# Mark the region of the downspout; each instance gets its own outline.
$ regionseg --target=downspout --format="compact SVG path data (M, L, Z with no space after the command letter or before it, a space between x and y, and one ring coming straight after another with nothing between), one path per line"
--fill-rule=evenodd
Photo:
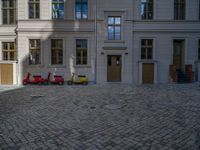
M19 79L19 67L20 69L19 64L19 58L18 43L18 0L16 0L16 17L15 15L16 19L16 30L15 28L16 38L15 40L16 44L15 42L16 46L16 58L17 56L16 61L16 69L15 67L16 71L16 84L19 85L20 84Z
M94 82L96 85L97 81L97 0L95 0L95 66L94 67L95 71L94 75L95 73L95 81Z

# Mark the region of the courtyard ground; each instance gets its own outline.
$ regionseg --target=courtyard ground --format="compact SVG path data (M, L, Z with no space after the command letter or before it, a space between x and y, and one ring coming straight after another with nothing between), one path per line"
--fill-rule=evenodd
M0 93L0 149L21 150L27 149L28 150L58 149L69 150L180 150L200 150L200 87L196 84L181 84L177 85L173 84L165 85L145 85L135 86L120 84L108 84L106 85L72 86L29 86L10 91L5 91Z

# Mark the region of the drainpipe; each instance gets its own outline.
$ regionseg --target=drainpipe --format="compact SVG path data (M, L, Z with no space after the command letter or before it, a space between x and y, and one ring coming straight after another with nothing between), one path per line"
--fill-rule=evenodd
M97 0L95 0L95 67L94 65L95 69L95 81L94 81L96 85L97 81Z

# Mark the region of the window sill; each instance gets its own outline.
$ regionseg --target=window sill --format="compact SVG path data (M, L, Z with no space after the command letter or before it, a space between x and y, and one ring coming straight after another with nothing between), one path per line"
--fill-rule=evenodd
M9 64L17 63L17 61L11 61L1 60L0 63L4 63Z
M149 59L142 59L144 60L139 60L138 63L157 63L158 61L157 60Z
M49 68L66 68L66 65L52 65L52 64L47 67Z
M124 45L125 41L123 40L105 40L104 43L123 43Z
M31 68L43 68L45 66L41 64L34 64L36 65L32 64L28 64L27 66Z
M0 27L16 27L18 25L16 24L0 24Z
M75 65L72 67L77 68L91 68L91 65Z

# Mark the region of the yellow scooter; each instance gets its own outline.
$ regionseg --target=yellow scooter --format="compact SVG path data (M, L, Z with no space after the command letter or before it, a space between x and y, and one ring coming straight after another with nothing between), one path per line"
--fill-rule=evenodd
M67 81L68 86L69 85L78 84L87 85L89 81L87 77L84 75L77 75L74 73L73 73L70 79L70 80Z

